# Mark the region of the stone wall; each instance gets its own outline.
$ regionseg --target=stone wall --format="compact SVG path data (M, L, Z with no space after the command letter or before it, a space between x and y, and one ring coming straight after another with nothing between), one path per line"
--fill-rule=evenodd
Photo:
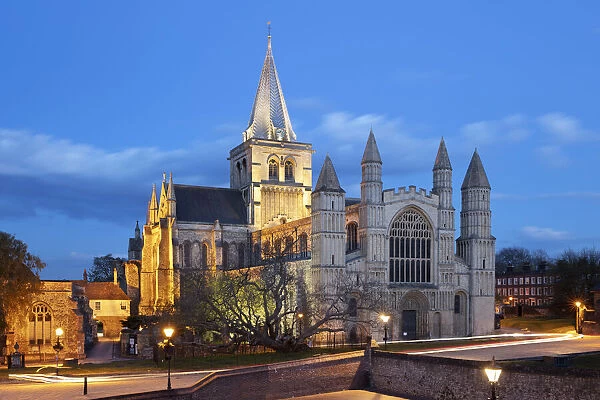
M490 386L483 370L490 362L472 361L380 352L372 351L371 389L377 392L386 393L413 399L443 399L448 400L483 399L491 393ZM541 363L534 366L503 365L498 388L498 396L504 400L572 399L589 400L598 399L598 382L600 382L600 371L576 370L569 368L560 368Z

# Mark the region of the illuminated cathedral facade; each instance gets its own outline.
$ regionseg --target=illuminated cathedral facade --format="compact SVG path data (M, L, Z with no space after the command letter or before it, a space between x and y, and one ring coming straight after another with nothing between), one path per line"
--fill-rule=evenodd
M462 198L458 239L453 201L452 167L443 138L433 163L433 185L430 191L412 186L384 190L382 183L383 163L373 131L365 134L366 143L362 159L355 162L362 166L361 198L348 198L340 185L332 160L327 156L318 173L317 183L313 186L312 145L298 141L290 120L273 58L269 35L266 56L248 126L242 134L242 142L230 151L230 189L176 184L173 175L164 175L160 188L153 187L143 231L143 242L138 227L135 239L130 240L130 258L140 260L127 265L137 273L126 272L135 286L139 287L139 314L152 314L162 307L174 304L180 295L179 280L186 269L200 268L225 269L259 264L266 249L285 248L293 255L289 262L305 270L313 281L330 282L342 275L361 274L376 282L385 299L385 310L390 316L388 335L389 340L433 338L485 334L494 330L495 239L491 233L490 185L477 150L473 155L461 187ZM356 327L347 326L348 334L355 334ZM376 329L372 334L380 340L382 332Z

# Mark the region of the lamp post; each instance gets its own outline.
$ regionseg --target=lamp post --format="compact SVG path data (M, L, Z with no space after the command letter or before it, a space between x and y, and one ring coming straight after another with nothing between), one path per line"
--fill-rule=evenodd
M387 350L388 330L388 322L390 318L390 316L389 315L381 314L380 317L384 324L384 338L383 336L384 344L384 349Z
M492 361L492 366L484 369L484 370L491 385L491 397L487 400L497 400L496 392L496 388L501 373L501 369L496 367L495 363L495 359L493 356Z
M53 345L53 348L56 353L56 374L58 377L59 373L59 352L64 348L62 344L60 342L60 338L64 333L63 329L59 327L55 330L56 338L56 343L57 344Z
M174 329L170 327L165 327L163 331L166 338L163 343L163 347L165 352L165 358L168 362L168 379L167 390L172 390L171 381L171 361L173 349L174 346L171 341L171 338L174 332Z
M575 303L576 307L576 314L575 329L577 334L581 333L580 332L580 311L581 303L580 301L576 301Z

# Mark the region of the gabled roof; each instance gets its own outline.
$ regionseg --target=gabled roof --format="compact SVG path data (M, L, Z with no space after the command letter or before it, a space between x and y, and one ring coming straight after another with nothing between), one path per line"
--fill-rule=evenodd
M176 214L177 221L184 222L214 223L216 219L221 223L243 225L247 224L247 210L240 190L233 189L182 185L174 184L174 190L177 201Z
M367 163L371 162L382 163L380 155L378 148L373 131L371 129L365 148L362 159L362 163Z
M448 169L452 170L452 168L449 157L447 151L444 139L442 138L440 143L435 161L433 170Z
M326 157L315 187L314 192L326 191L331 192L345 192L340 186L338 178L329 155L326 155Z
M243 141L245 141L253 137L283 141L295 141L296 137L291 124L272 53L271 46L271 37L269 34L267 51L261 74L257 91L250 118L248 127L244 133Z
M83 286L85 295L91 300L131 300L123 291L120 287L112 282L88 282Z
M479 156L477 150L475 150L470 163L461 188L462 189L479 187L482 188L491 188L486 174L483 165Z

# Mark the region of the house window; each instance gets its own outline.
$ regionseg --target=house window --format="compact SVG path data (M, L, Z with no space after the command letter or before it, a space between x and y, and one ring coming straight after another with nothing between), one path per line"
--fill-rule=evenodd
M409 209L398 216L392 223L389 242L389 276L390 282L407 283L429 283L432 281L431 272L431 252L433 231L429 222L420 212L414 209Z
M278 161L274 159L271 159L268 164L269 172L269 179L272 180L278 180L278 167L279 169Z
M101 303L100 301L96 301L95 304L94 309L97 310L101 310Z
M120 304L121 310L127 310L127 304L125 302L121 302Z
M52 340L51 336L52 334L52 313L49 307L43 304L35 304L32 308L32 310L29 316L29 322L28 326L29 330L29 343L33 345L50 344Z

